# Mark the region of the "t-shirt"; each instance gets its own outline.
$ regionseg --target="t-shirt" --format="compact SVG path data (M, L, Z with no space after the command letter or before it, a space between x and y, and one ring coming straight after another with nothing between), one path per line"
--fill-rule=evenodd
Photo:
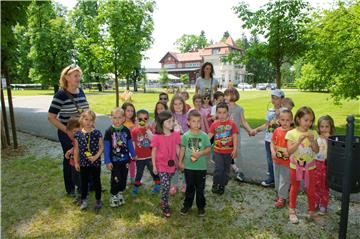
M327 141L326 139L320 136L317 140L317 142L319 146L319 151L316 156L316 159L320 161L325 161L327 158L327 147L328 149Z
M265 118L268 123L269 121L269 126L266 128L265 133L265 141L270 142L271 142L272 134L276 128L280 127L280 124L279 124L275 109L272 109L272 108L267 111L266 116Z
M58 115L59 121L65 125L66 125L70 117L79 117L80 115L76 106L65 91L61 89L54 95L54 96L50 106L48 112L53 114ZM75 94L71 94L74 98L73 100L77 103L78 107L82 109L83 110L89 109L89 105L82 89L80 87L79 89L79 93Z
M285 156L284 153L288 151L287 148L287 142L285 138L286 135L288 131L286 130L284 130L280 127L276 129L275 130L272 136L272 142L274 146L274 149L276 153L276 158L273 158L273 162L279 164L289 167L289 155Z
M297 150L292 154L291 153L290 158L292 158L301 166L305 166L305 164L307 164L311 162L315 159L316 155L312 149L311 148L311 144L308 138L306 137L299 146ZM295 129L288 131L285 137L286 140L291 141L297 141L301 135L309 133L314 135L314 139L317 140L319 136L318 136L317 132L313 130L309 130L306 132L302 132L295 128ZM290 162L290 168L295 169L296 169L296 165ZM315 169L316 167L315 165L311 167L309 167L309 170Z
M211 125L211 126L209 130L210 133L214 134L214 151L217 153L224 154L228 154L232 152L234 147L233 142L233 134L238 134L238 128L235 123L231 120L222 121L218 120Z
M92 162L87 159L87 154L90 153L92 157L93 156L98 153L99 149L99 140L102 140L102 135L100 131L96 129L95 129L90 132L86 132L82 131L76 132L74 137L78 142L79 150L80 166L83 167L100 167L101 165L101 155L96 161Z
M191 159L191 155L193 151L197 152L202 151L209 147L211 147L210 141L206 133L200 131L200 133L196 134L190 132L190 130L184 134L181 138L181 146L185 148L184 165L186 169L195 170L207 170L207 164L208 156L203 156L199 157L194 163Z
M134 127L131 131L131 136L133 141L135 145L135 149L138 159L143 159L150 158L151 156L151 143L149 135L146 128L144 127Z
M135 152L132 141L130 132L128 128L122 125L118 128L114 128L116 127L111 126L105 131L104 142L104 158L105 164L113 163L128 163L130 159L130 156L133 157L135 156Z
M189 127L188 129L187 118L187 114L182 114L172 113L172 114L174 118L178 123L181 128L180 130L180 134L181 132L182 134L188 131Z
M208 94L210 95L211 93L211 97L213 96L214 92L214 88L219 85L218 81L217 80L213 78L212 83L212 87L210 87L211 81L211 79L207 80L206 80L201 77L200 77L196 79L195 86L199 88L199 92L198 93L203 96L203 95Z
M156 147L156 151L155 162L158 172L161 172L174 173L176 169L176 165L170 166L168 165L168 161L173 159L176 163L177 158L176 151L176 146L181 144L180 132L172 132L169 136L166 135L154 134L151 141L151 145L152 147Z
M135 127L135 124L131 121L126 120L126 121L122 124L130 130L134 127Z
M236 105L229 107L229 119L235 122L236 125L240 127L241 121L241 115L244 111L245 110L241 107L242 106Z

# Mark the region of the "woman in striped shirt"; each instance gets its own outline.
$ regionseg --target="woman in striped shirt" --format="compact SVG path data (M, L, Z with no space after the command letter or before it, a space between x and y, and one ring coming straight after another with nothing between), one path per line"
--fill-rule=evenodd
M86 99L86 97L83 91L80 87L80 80L82 72L78 66L69 65L62 70L59 83L61 88L54 96L48 111L48 121L58 129L58 137L62 147L64 155L63 162L63 172L65 187L67 194L71 196L75 196L75 186L71 176L71 167L68 160L65 157L65 153L73 147L72 142L74 139L73 133L67 131L66 126L70 117L79 117L82 111L89 109L89 105Z

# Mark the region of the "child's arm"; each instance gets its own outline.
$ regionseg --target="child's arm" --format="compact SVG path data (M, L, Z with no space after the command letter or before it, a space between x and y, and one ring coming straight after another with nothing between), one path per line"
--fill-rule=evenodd
M179 159L180 151L180 146L178 143L176 146L176 155Z
M320 152L319 151L319 147L317 141L316 142L315 138L313 134L311 134L308 136L309 142L310 140L312 150L316 153Z
M211 151L211 147L210 146L201 151L197 152L192 152L192 155L197 158L200 158L198 157L204 156L210 154Z
M73 155L74 153L74 147L72 147L72 148L68 150L65 154L65 158L67 159L70 159L70 155Z
M153 168L153 172L156 176L158 174L156 166L156 152L157 148L155 147L153 147L151 153Z
M271 155L273 159L276 158L276 152L274 147L274 143L272 142L271 142L270 147L271 151Z
M104 150L104 145L102 137L99 137L99 143L98 141L99 147L99 149L98 152L94 155L87 158L92 162L95 162L102 154Z
M131 139L127 141L127 147L128 147L131 159L134 159L136 155L133 142Z
M238 139L238 134L233 134L233 150L231 154L232 158L235 159L237 155L237 151Z
M107 170L112 170L113 168L113 164L111 162L110 153L111 147L111 143L110 141L105 139L104 142L104 163L105 163L107 168L109 169Z
M182 170L184 170L184 165L183 161L185 152L185 147L181 146L179 154L179 166L180 170L184 171Z
M76 171L80 172L79 154L79 149L77 140L75 140L74 145L74 155L75 167Z
M246 131L247 131L248 135L252 136L256 135L257 132L251 128L246 119L245 120L245 116L243 112L241 112L240 115L240 120L243 127Z
M294 153L302 142L306 137L305 135L301 135L298 139L297 141L291 141L289 139L287 145L288 149L288 154L290 155Z
M266 129L266 127L267 129L269 125L269 121L265 121L267 122L262 125L254 129L255 133L258 133Z
M213 133L209 132L208 135L209 139L210 139L215 135Z

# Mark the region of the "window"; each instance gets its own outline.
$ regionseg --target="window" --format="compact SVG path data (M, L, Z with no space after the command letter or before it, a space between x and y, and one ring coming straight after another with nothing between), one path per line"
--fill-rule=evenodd
M213 48L212 51L212 55L218 55L220 51L219 48Z

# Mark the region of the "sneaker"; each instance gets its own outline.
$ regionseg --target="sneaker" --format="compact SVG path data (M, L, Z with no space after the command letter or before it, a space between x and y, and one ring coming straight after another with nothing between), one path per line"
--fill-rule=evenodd
M181 192L184 193L186 192L186 185L183 185L181 189Z
M187 215L187 214L189 210L189 208L187 207L182 207L180 211L180 214L183 215Z
M327 212L327 208L325 207L320 206L319 211L319 215L325 215Z
M130 178L130 182L132 186L133 185L135 184L135 178Z
M94 207L95 210L100 209L102 208L102 204L101 200L96 200L96 203Z
M117 194L117 198L119 206L125 204L125 202L122 192L120 192Z
M172 187L171 185L170 191L170 195L173 196L177 193L177 187L173 185Z
M274 183L275 182L268 179L266 180L261 182L261 185L265 187L268 187L273 185Z
M74 204L80 206L81 204L81 197L76 197L74 201L73 202Z
M161 187L160 184L155 184L151 190L152 193L158 193L159 192Z
M111 195L110 200L109 198L109 203L110 207L115 207L119 206L117 195Z
M205 215L205 209L203 208L198 208L198 216L200 217L204 217Z
M270 175L270 172L268 171L267 170L266 175Z
M212 193L213 193L217 194L219 191L219 185L217 185L213 184L212 189Z
M244 174L242 172L238 172L236 175L236 179L241 182L245 181L244 180Z
M224 194L225 190L225 186L219 186L218 194L220 195Z
M87 199L85 199L81 201L80 210L85 210L87 207L88 206Z
M291 223L295 224L299 223L298 217L297 217L295 209L289 209L289 219Z
M275 207L278 208L283 208L285 205L285 199L279 197L277 201L275 203Z
M134 197L138 195L139 191L139 187L138 186L134 186L132 193L132 197L133 195Z
M318 222L320 220L320 216L314 211L309 211L308 214L308 219L313 220L311 221Z

